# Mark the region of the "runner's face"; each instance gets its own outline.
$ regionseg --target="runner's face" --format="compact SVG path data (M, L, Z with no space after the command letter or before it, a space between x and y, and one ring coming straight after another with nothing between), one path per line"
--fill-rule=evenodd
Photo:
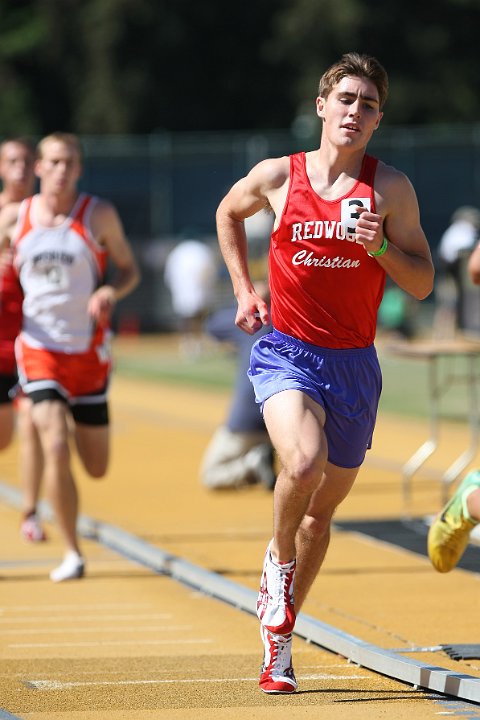
M383 115L380 111L378 90L372 81L362 77L354 77L348 76L341 79L326 98L317 97L317 114L324 120L323 131L334 145L349 147L365 147L374 131L378 126Z
M81 161L77 150L72 146L60 141L53 140L45 145L42 150L42 157L37 161L35 169L37 174L41 181L41 191L45 193L60 194L67 194L75 191L77 182L81 174Z
M32 151L20 143L12 142L7 142L3 148L0 157L0 173L4 186L17 185L33 186L34 180L34 160Z

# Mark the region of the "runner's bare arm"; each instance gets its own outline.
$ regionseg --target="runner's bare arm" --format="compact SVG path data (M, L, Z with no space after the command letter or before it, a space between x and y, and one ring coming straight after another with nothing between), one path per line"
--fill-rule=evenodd
M416 194L408 178L402 173L380 162L375 185L378 214L363 212L357 222L356 237L362 241L368 252L377 252L381 246L385 235L389 242L387 251L376 259L398 286L419 300L423 299L429 295L433 288L434 270L430 249L426 238L420 223L420 214Z
M256 292L250 277L248 266L248 251L244 220L269 205L274 207L276 193L288 182L289 168L287 157L262 161L254 167L247 176L238 181L221 201L216 214L218 240L223 257L231 278L234 292L238 305L236 320L237 326L249 334L253 334L263 325L269 324L270 320L267 305L263 298Z
M115 268L115 275L110 283L99 287L91 296L88 309L90 314L97 322L101 323L109 320L116 302L129 294L138 284L140 280L140 273L132 251L125 234L121 220L114 206L106 201L100 201L95 207L92 213L91 223L92 231L97 242L102 245L108 250L109 256Z
M13 238L13 233L17 221L20 203L16 202L12 202L4 206L0 211L0 251L10 246Z
M467 264L468 273L472 282L477 285L480 285L480 243L478 243L472 251Z

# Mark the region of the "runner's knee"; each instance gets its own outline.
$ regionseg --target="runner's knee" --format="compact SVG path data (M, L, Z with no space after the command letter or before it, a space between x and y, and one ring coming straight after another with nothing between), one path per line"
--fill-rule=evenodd
M94 479L99 479L103 478L106 474L108 466L108 458L100 457L97 455L92 454L92 456L87 458L82 457L82 461L85 468L89 475Z
M302 537L310 542L316 543L321 538L325 536L325 534L330 532L330 529L333 513L329 511L325 511L324 513L317 516L306 514L303 519L299 531Z
M316 489L322 477L324 464L320 457L312 457L300 452L292 459L285 471L291 482L294 486L296 492L309 495Z

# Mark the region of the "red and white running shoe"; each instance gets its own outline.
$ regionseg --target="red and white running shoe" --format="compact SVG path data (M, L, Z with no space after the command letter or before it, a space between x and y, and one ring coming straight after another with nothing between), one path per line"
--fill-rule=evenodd
M36 513L31 513L23 517L20 528L20 533L23 539L29 542L41 542L46 540L46 535L40 523L40 521Z
M295 560L285 564L281 564L274 561L271 555L271 542L266 551L259 593L257 603L257 615L264 627L272 633L285 635L291 633L294 627L296 618L294 606L294 577L296 564Z
M270 632L261 625L261 634L264 644L264 661L262 667L259 685L263 692L270 694L289 694L295 692L297 688L297 684L292 665L291 657L292 635L278 635Z

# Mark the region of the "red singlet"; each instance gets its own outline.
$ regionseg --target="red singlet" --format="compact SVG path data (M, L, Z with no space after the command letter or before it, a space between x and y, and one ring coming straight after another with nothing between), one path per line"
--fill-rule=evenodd
M16 272L12 266L8 266L4 273L0 274L0 374L11 375L16 374L16 366L14 348L15 339L20 332L22 324L22 309L23 295Z
M359 204L374 213L374 179L378 160L365 154L359 179L349 193L333 201L323 200L313 189L307 176L305 152L291 155L289 190L278 228L272 232L269 259L272 322L275 328L308 343L327 348L357 348L366 347L373 343L376 331L377 313L384 291L386 274L377 261L368 255L363 245L355 241L355 226Z

